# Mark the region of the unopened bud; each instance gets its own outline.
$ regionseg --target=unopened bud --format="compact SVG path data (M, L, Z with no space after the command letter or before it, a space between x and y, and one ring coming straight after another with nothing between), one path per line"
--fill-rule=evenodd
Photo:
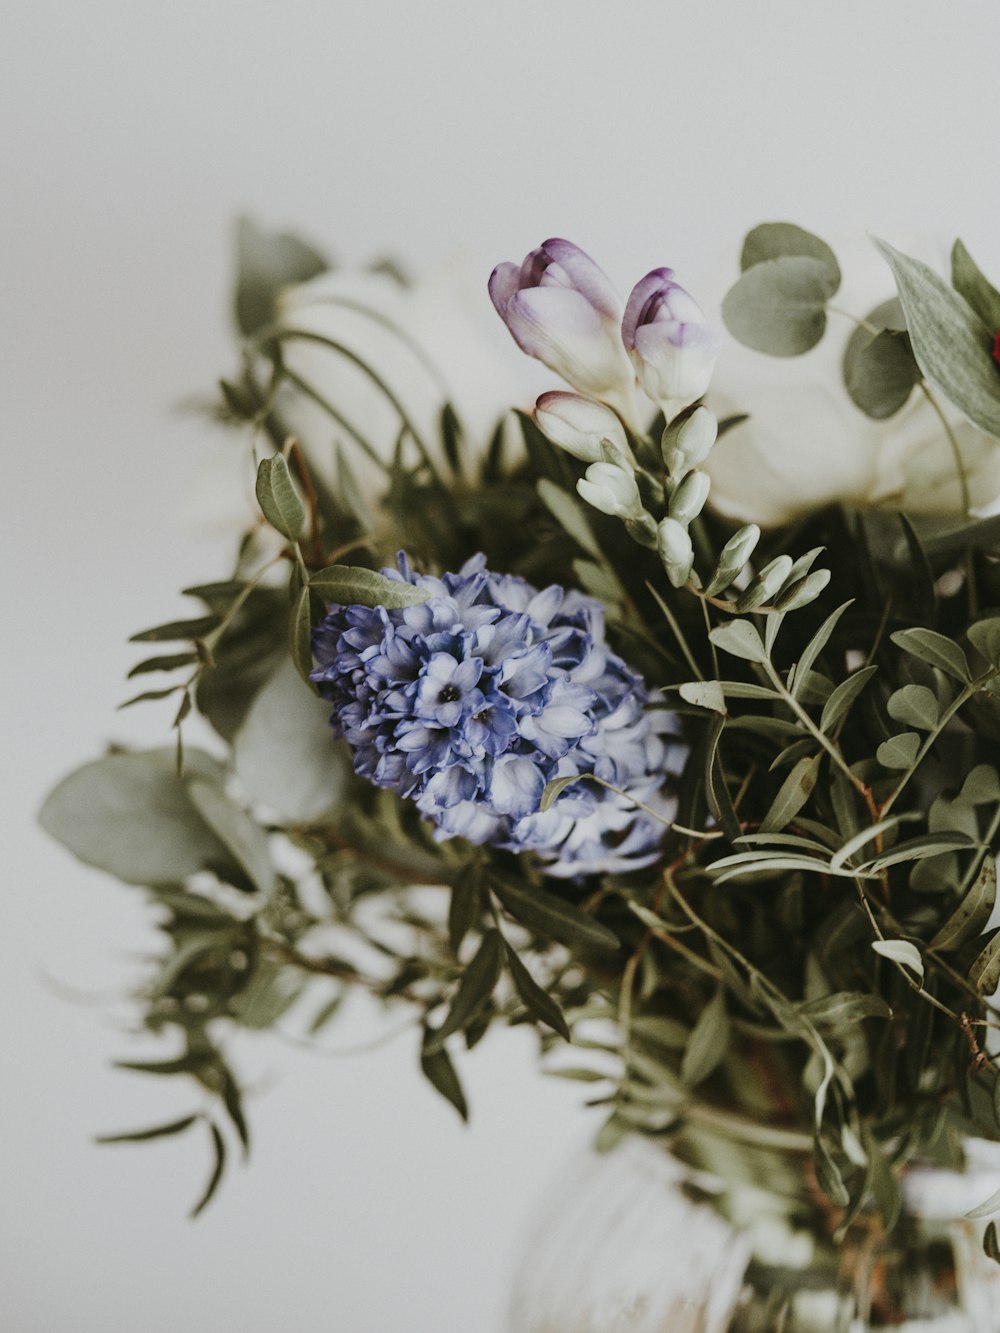
M736 602L736 610L742 613L764 605L777 595L791 573L793 563L790 556L781 555L769 563L757 576Z
M706 595L712 596L728 587L743 568L756 546L761 534L760 528L754 524L748 524L738 530L723 547L713 577L705 590Z
M602 457L601 441L608 441L631 461L631 456L625 432L619 419L611 409L590 399L569 392L553 391L541 395L537 401L534 414L537 425L549 440L580 460L589 463L600 461Z
M829 569L820 569L809 574L805 577L790 584L775 602L776 610L783 612L796 610L814 600L825 588L830 581L831 573Z
M637 484L632 473L615 464L595 461L587 470L584 478L577 482L577 491L585 501L602 512L616 517L638 519L644 512Z
M669 500L668 509L669 515L686 526L702 511L710 490L710 479L707 473L697 470L688 473L681 482Z
M678 480L706 459L717 439L718 425L714 414L704 404L677 418L667 426L662 435L661 447L664 464L669 474L674 480Z
M674 518L667 517L660 522L657 529L657 549L669 580L674 587L682 587L687 581L692 569L694 556L691 538L686 527Z

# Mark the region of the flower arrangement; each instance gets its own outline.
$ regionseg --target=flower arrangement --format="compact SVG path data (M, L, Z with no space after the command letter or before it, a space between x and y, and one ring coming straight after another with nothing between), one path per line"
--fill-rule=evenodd
M582 1080L606 1113L603 1143L632 1131L661 1135L697 1157L712 1142L809 1146L817 1187L842 1225L873 1198L890 1230L899 1210L898 1170L913 1156L947 1155L964 1134L1000 1139L1000 1089L991 998L1000 982L1000 931L993 925L1000 823L1000 295L957 241L949 279L879 241L897 295L871 309L840 311L838 258L820 238L783 222L753 229L722 311L734 354L669 268L653 269L623 302L605 273L573 243L554 239L491 274L488 296L519 347L562 379L526 411L472 423L443 366L408 326L408 293L391 274L379 278L393 312L337 278L309 245L243 228L236 307L241 357L214 410L256 483L230 577L187 589L199 613L134 635L153 650L130 673L167 682L128 700L173 699L175 744L148 752L114 751L70 774L48 796L41 823L79 857L142 889L157 910L164 945L135 994L145 1027L164 1052L124 1067L194 1080L207 1100L189 1116L112 1140L208 1131L217 1163L196 1212L219 1185L229 1140L249 1144L240 1084L226 1056L232 1031L292 1022L315 1035L354 986L417 1015L424 1074L464 1118L460 1055L500 1022L535 1025L545 1061ZM837 399L843 422L829 450L811 413L796 413L795 363L822 343L838 356L822 392ZM378 365L338 330L345 319L390 348ZM346 408L345 375L369 397L360 419ZM755 376L777 387L759 413Z

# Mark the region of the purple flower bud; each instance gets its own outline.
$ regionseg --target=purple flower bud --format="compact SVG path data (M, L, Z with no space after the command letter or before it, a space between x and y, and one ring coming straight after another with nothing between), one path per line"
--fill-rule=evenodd
M534 414L536 422L548 439L582 461L592 463L602 460L601 442L607 441L614 445L627 460L633 458L625 432L617 416L602 404L575 394L559 391L551 391L541 395L537 401Z
M620 340L621 302L605 273L581 250L566 240L552 238L528 254L520 266L509 261L496 266L489 280L489 293L494 305L521 349L544 364L585 395L614 404L626 421L634 422L633 384L634 378Z
M702 311L687 291L674 281L673 270L659 267L646 275L634 288L627 303L621 331L622 339L642 387L648 396L665 408L668 417L701 396L708 387L720 345L719 335L706 324Z

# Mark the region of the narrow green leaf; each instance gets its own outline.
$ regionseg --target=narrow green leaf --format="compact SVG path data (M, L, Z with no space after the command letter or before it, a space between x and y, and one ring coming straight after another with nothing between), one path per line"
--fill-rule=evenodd
M678 689L681 698L695 706L711 710L724 715L727 711L722 686L719 681L709 680L702 682L689 682L681 684Z
M544 813L549 810L560 794L569 787L583 780L590 775L584 774L576 774L550 780L543 789L539 804L539 813Z
M557 1002L535 982L524 963L509 942L505 940L504 945L512 980L519 997L531 1015L553 1029L567 1041L571 1040L570 1032L563 1014Z
M211 1200L216 1192L223 1175L226 1157L226 1151L225 1142L217 1126L213 1123L209 1125L214 1155L214 1165L204 1192L190 1214L192 1219L200 1215Z
M814 664L827 643L841 617L852 604L854 600L849 600L834 610L824 621L805 647L795 668L794 683L792 692L797 698L800 687L805 681Z
M821 261L826 267L835 290L840 287L841 277L839 266L834 253L828 244L815 235L795 224L786 222L762 223L751 230L745 238L740 259L741 270L745 271L759 263L787 256L805 256Z
M967 659L959 646L942 634L923 628L914 628L893 632L890 637L893 643L908 653L964 683L968 683L970 676Z
M945 951L957 948L967 940L983 931L990 917L996 900L997 886L997 871L996 858L988 852L975 880L952 914L930 942L929 948Z
M202 778L194 778L188 782L188 791L192 802L205 822L228 849L254 885L266 896L270 896L277 885L276 873L271 861L266 834L250 816L232 801L220 787Z
M443 1047L430 1050L425 1042L421 1052L420 1061L422 1072L431 1084L457 1111L463 1121L468 1121L469 1116L468 1105L459 1079L453 1064L447 1052ZM428 1032L427 1037L433 1037L433 1033Z
M1000 1240L998 1236L996 1223L991 1221L985 1229L983 1240L983 1248L985 1255L1000 1265Z
M870 679L878 670L877 666L872 665L860 669L840 682L831 693L823 707L820 723L821 730L825 733L829 733L841 723L849 714L851 709Z
M117 706L117 711L121 711L138 703L153 701L168 697L185 688L182 682L175 685L159 689L146 691L131 697ZM185 698L189 697L185 693Z
M837 869L846 864L854 855L859 850L880 835L896 827L900 821L894 816L861 830L836 851L831 860L831 868Z
M1000 933L995 933L974 961L970 969L969 976L970 982L981 995L987 996L992 995L1000 984Z
M680 1067L680 1076L683 1083L692 1088L704 1081L724 1059L730 1041L730 1025L726 1009L724 992L720 987L700 1014L686 1045Z
M127 678L131 679L138 675L161 671L169 671L180 667L195 664L198 659L197 653L190 652L176 654L156 656L139 662L128 672Z
M876 244L892 269L903 306L916 360L925 376L934 384L973 422L989 434L1000 437L1000 377L992 357L993 330L988 330L964 299L927 266L876 239Z
M478 1014L492 994L501 975L503 944L499 931L491 929L484 933L479 948L464 971L445 1019L429 1040L427 1050L431 1053L442 1046L447 1037L466 1028Z
M821 1135L817 1134L814 1139L814 1159L817 1181L824 1192L837 1207L847 1207L850 1201L850 1196L839 1171Z
M266 231L246 216L238 221L237 238L237 281L234 312L238 329L243 335L250 335L272 323L276 317L278 295L285 287L306 281L329 268L328 262L315 248L289 233Z
M941 831L918 836L900 843L884 854L858 868L869 874L876 875L894 865L938 855L949 851L970 849L977 844L964 833Z
M760 825L761 831L767 833L779 831L789 824L808 800L816 786L823 754L804 757L798 760L788 774Z
M564 944L603 949L618 949L619 939L609 928L575 905L541 888L502 877L494 873L491 878L491 886L505 908L528 928L543 936L550 935Z
M880 744L876 752L877 761L887 768L895 770L904 770L909 768L916 758L921 744L921 738L917 732L905 732L891 737Z
M337 564L315 573L310 578L310 587L328 603L397 609L426 602L431 593L425 588L419 588L402 580L390 579L379 573L364 568Z
M741 832L740 822L725 777L719 747L725 724L725 717L714 713L710 717L704 744L704 758L705 792L711 812L722 828L727 838L731 842L738 838Z
M204 617L168 622L134 634L129 638L129 642L150 642L191 640L204 637L219 625L221 617L214 615Z
M200 1113L195 1113L167 1123L136 1131L107 1135L97 1136L94 1141L100 1144L108 1144L134 1142L144 1142L158 1138L171 1136L181 1133L200 1119Z
M572 496L547 478L542 477L537 484L538 494L546 507L563 529L578 545L598 562L602 560L601 549L595 538L583 508Z
M1000 330L1000 294L978 267L961 240L957 239L954 244L951 256L951 270L952 284L988 329L994 332Z
M826 304L839 286L826 261L807 255L785 255L774 259L764 260L747 269L727 294L722 304L722 315L729 332L741 342L755 350L777 356L794 356L806 352L820 341L826 326Z
M312 628L310 594L310 587L302 587L291 612L289 631L289 644L291 656L297 670L302 678L307 682L313 667L312 644Z
M924 973L923 961L918 948L912 942L894 939L892 940L876 940L871 943L872 950L878 954L906 967L922 980Z
M293 486L286 461L282 454L277 453L270 457L262 459L258 469L255 488L257 500L266 519L278 532L292 542L298 541L305 523L305 509Z
M1000 1190L998 1190L984 1202L966 1213L965 1217L969 1220L975 1221L984 1219L1000 1212Z
M758 632L750 620L736 619L710 630L709 638L717 647L734 656L753 662L762 663L767 660L767 652Z
M844 1026L868 1018L892 1018L892 1010L880 995L861 992L840 991L798 1006L799 1012L813 1023L820 1025L828 1025L835 1029L843 1030Z
M718 682L724 695L732 698L780 700L782 696L772 688L747 682L722 680ZM769 617L769 621L778 618L776 617Z

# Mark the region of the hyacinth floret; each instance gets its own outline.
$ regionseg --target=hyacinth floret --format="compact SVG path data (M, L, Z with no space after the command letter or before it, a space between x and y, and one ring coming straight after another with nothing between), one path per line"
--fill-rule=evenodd
M673 804L663 787L669 773L678 771L684 752L671 713L650 709L644 680L605 643L603 609L594 598L553 585L539 591L520 577L489 572L482 554L440 578L415 573L401 552L397 568L383 573L427 591L428 601L397 609L336 604L314 632L315 683L332 705L331 726L352 747L357 774L412 799L434 823L439 839L456 836L517 851L534 850L550 874L567 876L628 870L654 861ZM595 782L580 781L564 790L545 813L538 811L543 790L551 779L590 774L629 794L627 798ZM661 820L636 805L638 801L656 811Z

